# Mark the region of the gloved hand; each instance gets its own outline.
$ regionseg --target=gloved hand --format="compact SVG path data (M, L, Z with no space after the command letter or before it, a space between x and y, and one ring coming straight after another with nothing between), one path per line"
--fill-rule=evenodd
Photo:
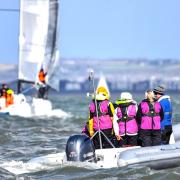
M94 134L94 131L90 131L89 133L91 138Z

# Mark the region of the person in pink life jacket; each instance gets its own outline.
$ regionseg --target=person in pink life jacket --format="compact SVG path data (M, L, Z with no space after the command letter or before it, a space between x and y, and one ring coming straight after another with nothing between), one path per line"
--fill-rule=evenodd
M105 134L103 135L101 135L102 145L103 148L110 148L112 147L104 136L104 135L111 141L112 141L113 137L113 123L112 125L113 119L114 107L112 103L112 102L109 101L109 94L106 88L102 87L99 87L96 92L97 107L98 115L98 119L97 116L96 107L95 103L95 99L93 99L89 106L89 115L88 128L90 136L91 137L93 137L93 141L96 149L99 149L100 147L100 142L99 138L98 133L96 133L98 130L98 128ZM99 122L99 128L98 125L98 120Z
M133 100L132 95L128 92L122 92L120 98L121 99L116 100L115 105L116 106L113 121L113 126L116 138L123 146L136 146L137 144L138 125L137 124L136 119L137 105L136 101Z
M161 122L163 119L164 115L163 110L159 102L155 100L153 91L152 90L148 90L145 94L145 99L139 104L136 118L138 122L140 130L140 138L142 142L142 147L159 145L161 144Z

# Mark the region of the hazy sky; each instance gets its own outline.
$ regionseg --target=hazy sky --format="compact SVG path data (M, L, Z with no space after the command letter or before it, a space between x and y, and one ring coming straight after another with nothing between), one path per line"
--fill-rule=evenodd
M159 58L176 58L180 59L180 0L60 0L60 36L59 45L61 58L62 57L99 58L146 58L150 59ZM0 59L0 63L18 63L18 48L19 12L14 12L0 11ZM8 8L19 9L19 0L5 0L0 3L0 9Z

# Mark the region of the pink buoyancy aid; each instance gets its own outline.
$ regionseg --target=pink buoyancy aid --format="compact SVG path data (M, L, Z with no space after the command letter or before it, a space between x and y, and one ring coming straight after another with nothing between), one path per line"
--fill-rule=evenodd
M112 121L110 115L109 116L108 111L109 102L108 100L105 100L97 102L98 115L99 119L99 126L101 130L108 129L112 128ZM93 113L93 126L94 130L98 130L98 122L97 115L96 111L95 104L94 102L91 102L89 108L90 112Z
M122 111L120 107L117 107L117 117L119 118L118 122L119 128L119 133L121 136L126 135L137 135L138 130L138 126L135 118L136 114L136 105L132 104L126 107L126 115L123 115Z
M150 107L148 102L141 102L142 115L141 124L141 129L148 130L159 130L160 128L161 117L160 116L161 106L159 102L155 102L153 106L153 110L150 110Z

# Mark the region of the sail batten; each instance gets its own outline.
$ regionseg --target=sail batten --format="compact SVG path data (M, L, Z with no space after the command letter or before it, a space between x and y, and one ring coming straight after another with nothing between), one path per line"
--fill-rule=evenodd
M42 67L46 70L48 75L47 82L49 86L53 88L58 90L59 86L59 76L54 76L54 70L53 68L57 69L55 64L59 66L59 58L57 59L57 49L58 41L57 43L58 14L58 0L21 0L20 15L20 24L19 47L19 68L18 79L25 81L31 81L36 82L38 79L38 73L41 67Z

